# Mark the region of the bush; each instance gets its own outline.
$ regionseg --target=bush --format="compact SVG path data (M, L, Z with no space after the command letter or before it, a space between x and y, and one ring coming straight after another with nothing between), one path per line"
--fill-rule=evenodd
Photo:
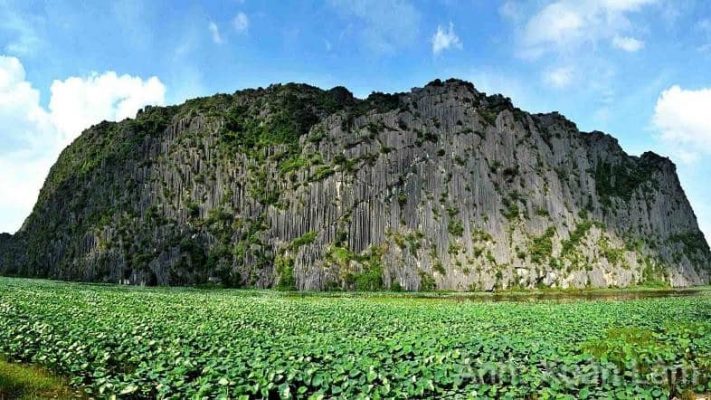
M454 236L459 237L463 236L464 228L460 221L451 221L448 226L448 232Z
M552 239L556 232L555 227L549 227L543 235L534 239L530 249L531 260L535 263L539 264L548 259L552 256Z
M603 204L610 207L611 203L610 197L614 197L629 201L638 187L652 180L654 171L652 167L647 165L643 165L625 164L615 165L605 162L599 162L595 170L595 180L596 190Z
M314 231L309 231L303 235L293 240L290 245L290 248L295 250L305 245L312 244L315 240L318 234Z
M370 266L362 272L355 274L355 286L356 290L361 291L375 291L383 289L382 268L378 265L376 266Z
M296 290L296 283L294 273L293 258L277 256L275 260L275 265L277 270L278 276L278 280L276 288L280 290Z
M432 276L422 271L419 272L420 280L419 291L431 291L435 290L436 286L436 282Z
M321 181L334 174L334 170L329 166L321 166L316 170L314 174L310 179L311 182Z
M570 234L570 238L562 243L562 247L561 256L565 256L569 254L573 249L579 245L582 240L587 234L594 224L590 221L582 221L576 225L576 229Z

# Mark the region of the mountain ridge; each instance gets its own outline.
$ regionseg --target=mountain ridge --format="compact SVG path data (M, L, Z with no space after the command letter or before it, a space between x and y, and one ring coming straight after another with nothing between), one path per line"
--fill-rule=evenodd
M516 108L508 97L478 92L472 83L450 78L397 94L374 93L365 99L357 99L343 86L325 90L303 84L285 84L194 99L177 106L143 108L134 119L93 125L64 150L50 172L33 211L17 234L0 236L0 270L3 274L139 284L189 284L217 282L230 286L276 287L315 290L332 289L483 290L519 286L596 287L659 283L681 286L708 283L711 254L670 159L648 152L638 157L627 155L614 137L599 131L585 133L558 112L530 114Z

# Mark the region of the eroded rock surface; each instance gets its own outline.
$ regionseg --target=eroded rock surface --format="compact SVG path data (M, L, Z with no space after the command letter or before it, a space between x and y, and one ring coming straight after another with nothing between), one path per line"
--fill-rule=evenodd
M325 91L305 85L288 84L192 100L180 106L144 109L134 120L99 124L87 130L64 151L49 175L32 214L17 235L0 235L0 271L5 274L77 280L172 285L218 282L228 286L293 287L304 290L377 288L479 290L517 286L598 287L663 282L676 286L709 283L711 253L678 180L672 161L649 152L637 157L626 155L615 139L601 132L584 133L558 113L526 114L501 95L488 96L464 81L448 80L394 95L376 93L360 101L343 87Z

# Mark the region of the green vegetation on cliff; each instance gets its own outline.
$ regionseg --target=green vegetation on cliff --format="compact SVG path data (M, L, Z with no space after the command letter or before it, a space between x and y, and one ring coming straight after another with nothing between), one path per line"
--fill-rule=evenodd
M514 107L507 97L479 92L469 83L453 79L394 94L376 93L359 100L343 87L326 90L303 84L284 84L189 100L178 106L144 108L135 118L113 123L103 122L88 129L64 150L49 174L32 213L16 235L0 235L0 274L19 276L146 285L203 285L311 290L401 289L406 290L454 290L549 286L629 286L652 280L675 286L709 283L711 254L669 160L647 152L639 158L627 155L612 138L601 133L584 133L559 114L528 114Z

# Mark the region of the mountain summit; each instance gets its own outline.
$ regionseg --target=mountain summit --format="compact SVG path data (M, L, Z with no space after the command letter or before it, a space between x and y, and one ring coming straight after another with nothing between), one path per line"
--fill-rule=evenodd
M0 235L0 274L150 285L181 285L217 282L227 286L276 287L309 290L339 289L476 290L516 287L596 287L667 283L676 287L710 282L711 254L670 160L649 152L637 157L627 155L613 138L601 132L584 133L558 113L530 114L516 108L506 96L484 94L465 81L439 81L399 94L374 93L362 101L340 86L327 91L301 84L287 84L191 100L179 106L145 108L133 119L115 123L103 122L88 129L63 152L51 170L31 215L15 235Z

